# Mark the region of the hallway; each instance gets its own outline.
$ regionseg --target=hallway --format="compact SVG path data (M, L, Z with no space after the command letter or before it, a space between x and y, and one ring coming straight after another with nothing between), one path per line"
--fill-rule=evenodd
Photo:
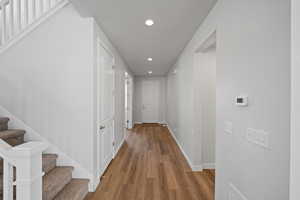
M132 130L128 131L126 141L106 172L99 187L96 192L90 195L86 200L176 200L214 200L214 172L207 170L203 172L192 172L188 164L167 128L156 124L144 124L142 125L136 125Z

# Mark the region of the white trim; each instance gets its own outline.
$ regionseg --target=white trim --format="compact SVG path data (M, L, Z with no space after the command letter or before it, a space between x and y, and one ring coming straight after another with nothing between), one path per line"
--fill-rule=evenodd
M203 169L215 169L215 163L204 163L203 165Z
M192 171L197 172L202 172L204 168L202 165L193 165L195 166L191 166L192 170Z
M229 183L229 186L228 199L235 199L244 200L248 200L248 198L246 198L246 197L233 183Z
M124 136L121 142L115 150L114 153L114 159L116 155L117 155L125 141L125 137Z
M168 129L172 136L176 142L182 153L186 159L188 163L192 170L193 171L203 171L203 169L202 165L193 165L192 161L191 160L184 150L180 143L177 139L173 131L172 130L171 126L167 123L166 124Z
M91 188L90 192L92 191L96 191L98 187L101 183L101 176L97 176L93 178L92 181L89 181L93 184L91 184ZM125 135L122 140L122 141L117 148L114 153L114 158L117 155L125 141L125 137L126 139Z
M89 188L89 192L95 192L100 184L101 182L101 177L95 177L97 176L93 177L91 181L90 182Z
M9 124L11 128L16 128L26 130L25 139L25 140L30 141L40 141L44 143L50 147L43 153L51 153L56 154L58 155L57 164L57 165L62 166L73 166L74 170L72 174L74 179L75 178L81 178L88 179L90 180L89 187L89 191L93 191L92 189L94 184L93 181L92 174L88 172L88 170L83 167L77 162L70 157L59 148L53 144L50 143L47 139L43 137L38 133L26 124L26 123L19 119L2 106L0 104L0 116L5 116L9 118L10 119L10 123Z
M12 39L6 44L2 47L0 49L0 55L18 42L26 36L33 31L44 22L53 15L57 12L62 8L69 4L69 1L67 0L63 0L63 1L59 3L56 7L52 8L46 13L22 31L21 33L17 35Z

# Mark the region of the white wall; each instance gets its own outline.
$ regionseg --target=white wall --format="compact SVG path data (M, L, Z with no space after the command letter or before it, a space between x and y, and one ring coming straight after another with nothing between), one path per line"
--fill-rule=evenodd
M291 169L290 192L290 200L296 200L300 199L300 192L299 188L300 184L300 156L299 158L300 150L300 135L299 137L300 127L299 121L300 117L300 88L299 90L300 82L300 67L299 69L300 63L300 36L299 38L300 32L300 4L299 0L292 0L292 59L292 109L292 113L291 118L292 116L291 145Z
M70 4L61 10L29 35L7 51L0 55L0 64L1 68L0 75L0 104L35 130L52 143L58 146L68 155L78 162L85 168L91 172L92 149L91 148L92 136L92 106L91 102L92 98L92 64L92 22L88 19L82 19L73 8ZM84 152L79 146L85 146Z
M131 71L129 70L127 65L114 46L110 41L96 21L94 21L93 26L94 33L93 37L94 41L94 66L93 70L94 76L93 78L94 82L94 86L93 84L94 90L93 103L96 109L97 98L96 94L97 90L97 76L96 78L97 73L96 54L97 50L96 43L97 36L100 38L102 43L114 54L115 62L115 148L117 150L124 140L125 134L125 75L125 71L132 77ZM94 152L97 152L96 145L97 139L96 141L97 135L97 113L95 108L94 110L93 115L94 123L93 131L94 135L93 143L94 147ZM96 153L94 155L94 171L96 174L97 165L96 160L97 162Z
M192 121L193 99L191 78L193 73L193 53L200 43L204 41L210 33L217 29L217 140L216 162L217 168L216 200L222 200L228 196L229 183L233 183L248 199L265 200L269 199L276 200L289 199L289 160L290 128L290 2L285 0L277 0L273 1L265 0L242 1L238 0L220 0L186 47L168 77L168 110L167 119L183 148L192 161L196 164L198 155L194 144L195 138ZM267 131L270 135L270 148L266 149L246 141L245 136L247 128L253 128ZM234 97L242 93L249 94L250 107L240 108L234 105ZM225 121L231 121L233 125L233 134L229 135L224 132L224 125ZM173 72L175 68L177 72L175 77ZM173 98L178 97L174 105Z
M195 97L195 103L194 101L195 109L195 133L200 134L199 138L199 142L201 141L202 150L201 165L206 168L210 168L214 166L215 161L216 121L216 46L210 46L201 52L195 53L194 77Z
M144 77L146 76L136 76L134 81L134 88L133 109L133 118L135 123L139 123L143 122L142 107L143 104L142 99L143 89L142 84L143 86L143 81L148 80L158 81L159 83L159 90L158 92L159 96L158 111L159 109L158 118L158 122L165 123L166 105L166 77L162 76ZM151 93L151 91L148 92Z
M27 125L59 148L91 174L95 171L95 160L96 152L95 147L96 125L95 121L96 103L96 69L94 60L95 46L95 37L97 33L101 39L114 54L116 61L116 92L116 114L115 118L116 136L116 146L120 145L124 137L124 74L125 70L130 73L126 65L123 60L102 31L96 25L92 19L80 17L77 11L70 4L64 8L14 46L7 51L0 55L0 104L18 118L25 122Z

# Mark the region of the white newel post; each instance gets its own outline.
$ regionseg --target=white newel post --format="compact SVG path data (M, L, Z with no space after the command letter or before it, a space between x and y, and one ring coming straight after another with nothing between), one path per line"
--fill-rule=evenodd
M43 175L42 168L42 152L48 147L46 144L39 142L29 142L13 148L12 149L10 157L16 167L16 188L17 200L42 200L42 179Z

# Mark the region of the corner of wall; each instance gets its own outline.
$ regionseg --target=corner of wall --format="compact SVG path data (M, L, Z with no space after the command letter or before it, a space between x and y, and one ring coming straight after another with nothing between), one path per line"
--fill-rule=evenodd
M73 166L74 168L73 174L72 174L74 178L83 178L88 179L90 180L89 191L94 191L91 189L93 184L93 177L91 173L86 169L84 168L77 162L61 150L56 146L54 145L26 124L26 123L19 119L2 106L0 104L0 116L4 116L9 118L10 119L9 126L11 128L15 128L22 129L26 131L25 138L25 140L30 141L39 141L43 142L49 146L49 148L43 153L51 153L56 154L58 155L57 164L57 165L64 166Z

